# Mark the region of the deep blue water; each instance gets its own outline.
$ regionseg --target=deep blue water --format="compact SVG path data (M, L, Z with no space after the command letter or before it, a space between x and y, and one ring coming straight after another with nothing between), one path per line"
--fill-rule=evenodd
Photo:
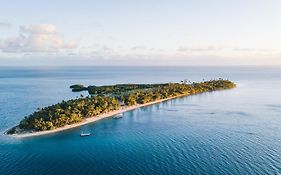
M118 174L166 174L170 175L191 174L281 174L281 67L271 67L173 67L82 67L60 68L22 68L0 67L0 175L39 175L52 174L56 175L69 174L79 175ZM72 93L68 87L75 83L82 83L86 85L98 85L122 83L143 83L176 82L185 79L192 81L201 81L215 78L226 78L234 81L239 85L236 89L220 91L176 99L125 113L122 119L106 119L81 127L47 136L22 139L11 138L3 135L4 131L16 124L26 115L30 114L37 108L52 104L65 99L75 98L81 93ZM81 131L88 131L94 133L93 136L82 138L78 137Z

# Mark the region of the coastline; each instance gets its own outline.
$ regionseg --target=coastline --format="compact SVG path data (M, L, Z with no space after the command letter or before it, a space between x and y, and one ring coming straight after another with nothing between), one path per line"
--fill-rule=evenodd
M38 136L46 135L54 133L63 131L74 128L91 123L98 121L102 119L111 117L120 113L128 112L129 111L143 107L148 106L172 99L173 99L185 96L189 96L191 94L187 94L185 95L181 95L173 97L171 97L155 101L143 104L139 104L131 106L122 107L118 110L112 111L102 114L88 118L87 118L81 122L70 125L69 125L51 130L34 132L30 132L18 134L8 134L4 133L5 135L10 136L17 138L22 138Z

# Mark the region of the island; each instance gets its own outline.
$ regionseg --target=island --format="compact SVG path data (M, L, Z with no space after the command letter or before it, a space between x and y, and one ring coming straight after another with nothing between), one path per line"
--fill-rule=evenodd
M201 82L186 83L186 81L182 81L178 83L148 84L123 84L100 86L90 86L86 87L82 85L75 85L69 86L76 92L86 90L90 93L85 97L81 96L71 100L65 101L39 109L33 113L23 118L18 125L8 130L5 134L23 137L34 136L52 133L83 125L92 122L108 117L112 116L141 107L146 106L175 98L208 92L229 89L236 87L236 84L228 80L219 79L217 80L213 80Z

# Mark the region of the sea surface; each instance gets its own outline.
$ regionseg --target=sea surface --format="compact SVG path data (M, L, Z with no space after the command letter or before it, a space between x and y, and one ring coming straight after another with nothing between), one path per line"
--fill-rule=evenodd
M155 175L208 174L212 175L223 174L281 174L281 67L275 67L66 67L0 67L0 175L110 175ZM153 83L176 82L185 79L192 82L220 78L229 79L238 84L236 89L212 92L176 99L124 113L123 119L106 119L80 127L46 136L21 139L8 137L3 134L6 130L15 125L25 116L42 107L79 96L82 93L74 93L68 88L72 84L81 83L85 85L101 85L123 83ZM78 135L82 132L91 132L92 136L82 138Z

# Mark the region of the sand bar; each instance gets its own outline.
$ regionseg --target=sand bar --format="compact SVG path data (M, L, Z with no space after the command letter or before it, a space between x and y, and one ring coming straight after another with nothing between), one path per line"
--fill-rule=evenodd
M45 135L54 133L67 130L73 128L77 127L94 122L105 118L111 117L120 113L122 113L133 110L139 108L155 104L172 99L184 96L188 96L186 95L181 95L173 97L172 97L155 101L143 104L138 104L136 105L123 107L118 110L112 111L102 114L88 118L85 119L81 122L69 125L51 130L34 132L29 132L17 134L12 134L7 136L10 136L18 138L32 137L37 136Z

